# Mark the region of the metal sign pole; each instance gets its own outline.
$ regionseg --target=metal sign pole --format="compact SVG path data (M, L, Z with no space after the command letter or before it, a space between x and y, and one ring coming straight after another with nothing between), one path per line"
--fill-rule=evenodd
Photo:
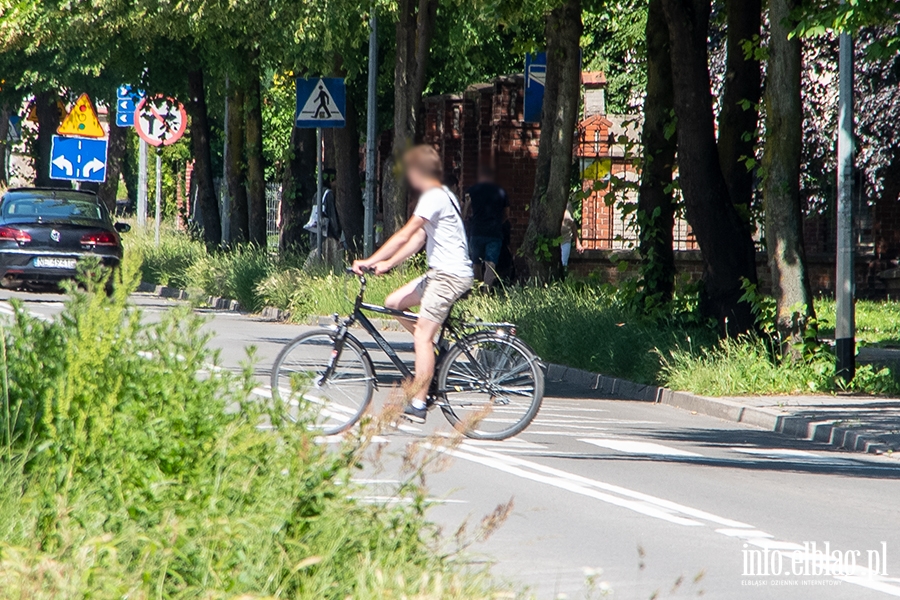
M155 189L155 243L157 247L160 245L161 207L161 182L162 178L161 167L161 149L158 149L156 155L156 182Z
M854 127L853 108L854 78L853 39L847 31L840 34L839 67L839 129L837 147L837 244L835 297L836 301L836 373L846 381L852 380L855 374L854 269L853 209L852 194L854 161L853 156L853 131Z
M376 175L377 99L376 95L377 75L377 20L373 4L370 19L370 29L368 71L366 148L366 173L364 227L364 254L369 257L374 251L374 223L375 219Z
M322 140L322 129L318 127L316 131L317 143L317 193L316 197L317 223L317 255L320 261L323 257L323 232L322 228L324 216L323 211L323 173Z
M137 224L142 227L146 226L147 209L148 201L148 143L141 138L139 146L139 162L138 185L138 194L136 210L137 212Z

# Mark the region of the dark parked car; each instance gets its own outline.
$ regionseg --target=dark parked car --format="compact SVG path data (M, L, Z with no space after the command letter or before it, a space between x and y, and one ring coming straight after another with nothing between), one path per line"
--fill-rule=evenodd
M108 211L93 193L58 189L20 188L8 190L0 200L0 285L9 288L25 286L37 287L58 283L75 275L78 261L89 256L98 256L104 266L117 267L123 255L119 232L129 231L130 226L124 223L114 223Z

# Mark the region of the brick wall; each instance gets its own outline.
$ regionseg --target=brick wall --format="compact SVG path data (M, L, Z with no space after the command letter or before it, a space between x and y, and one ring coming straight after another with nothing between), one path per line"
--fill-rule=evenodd
M640 258L637 252L628 250L589 250L580 255L573 253L569 267L570 273L580 277L598 277L601 281L615 284L638 277ZM815 253L807 256L807 265L814 294L819 295L834 296L835 260L833 254ZM876 278L872 266L873 262L871 256L857 256L855 268L857 291L858 297L882 297L887 292L884 284ZM703 268L702 256L699 250L684 250L675 252L677 276L680 280L695 282L702 276ZM757 272L760 290L766 293L771 293L772 278L765 253L759 252L757 256Z

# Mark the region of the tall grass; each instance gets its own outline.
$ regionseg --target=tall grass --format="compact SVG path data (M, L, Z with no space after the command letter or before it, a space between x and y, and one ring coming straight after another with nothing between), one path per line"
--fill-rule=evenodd
M737 339L725 339L712 346L680 346L662 355L661 382L671 388L712 396L781 395L830 393L838 391L849 391L868 394L900 394L900 385L890 369L863 365L858 368L856 376L849 385L835 375L835 362L831 352L824 349L809 358L793 361L781 356L771 343L755 336L747 336Z
M141 260L140 275L143 282L170 286L184 289L191 285L189 271L191 266L203 260L207 254L205 246L200 242L191 238L187 233L174 230L168 225L163 226L159 247L155 243L154 233L151 228L141 228L133 225L133 230L123 235L123 243L133 253L137 254Z
M492 320L512 321L518 325L517 331L545 360L644 383L657 383L661 364L659 349L671 350L691 337L707 344L715 338L708 326L676 314L667 322L646 318L640 314L611 287L576 281L555 283L547 286L510 287L496 297L475 296L463 305L470 315Z
M482 572L469 572L436 550L435 530L424 519L424 491L416 490L408 507L361 504L349 498L357 493L349 477L360 468L359 442L352 442L335 453L318 444L304 426L282 426L250 392L255 384L249 371L240 377L212 367L217 357L207 350L200 321L186 310L168 312L158 324L147 325L126 299L137 278L137 268L128 260L113 297L73 290L62 316L50 322L38 321L19 306L11 323L0 331L0 586L2 598L119 600L123 598L157 599L230 598L487 598L493 591ZM275 428L258 427L267 417Z
M353 301L359 291L359 284L356 277L342 273L321 272L311 274L301 269L295 268L275 272L257 286L256 290L263 303L289 312L292 319L301 321L311 315L348 314L353 306ZM394 290L424 273L424 269L418 266L400 267L386 275L367 278L366 302L377 304L383 304L386 297Z

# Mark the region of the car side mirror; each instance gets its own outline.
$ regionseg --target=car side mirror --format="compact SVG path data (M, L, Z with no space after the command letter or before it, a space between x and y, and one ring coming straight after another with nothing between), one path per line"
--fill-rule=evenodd
M115 230L120 233L125 233L131 231L131 225L127 223L121 222L117 222L114 226Z

